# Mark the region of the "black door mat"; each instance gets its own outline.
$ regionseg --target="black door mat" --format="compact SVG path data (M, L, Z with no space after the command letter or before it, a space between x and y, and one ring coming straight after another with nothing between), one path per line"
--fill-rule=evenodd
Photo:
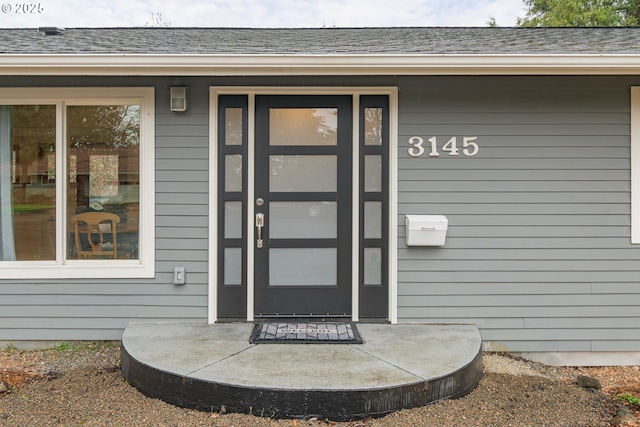
M355 324L348 322L262 322L255 325L251 336L250 343L255 344L271 343L278 344L288 343L323 344L362 344L362 340Z

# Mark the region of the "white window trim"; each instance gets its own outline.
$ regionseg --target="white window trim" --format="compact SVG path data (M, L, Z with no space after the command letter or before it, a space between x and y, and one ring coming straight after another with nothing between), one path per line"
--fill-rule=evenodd
M253 185L254 131L255 95L349 95L355 98L364 95L387 95L389 99L389 117L390 121L389 138L389 207L389 277L388 320L393 324L398 323L397 302L397 192L398 160L397 154L398 140L398 87L273 87L251 86L233 86L231 87L209 87L210 107L209 124L210 128L209 157L209 192L210 196L209 211L209 272L208 323L214 323L218 320L217 311L217 222L218 218L217 211L218 194L217 185L217 128L218 106L217 100L219 95L245 95L249 96L248 175L247 189L249 202L255 199ZM247 252L247 321L254 321L253 250ZM359 316L358 303L358 271L352 273L352 320L357 321ZM352 260L359 260L357 215L355 215L352 239L353 243ZM253 235L253 227L254 203L247 203L247 236ZM358 123L359 113L354 109L354 129L359 129ZM354 177L354 186L358 185L357 173ZM353 194L359 194L359 189L355 186ZM360 135L354 132L354 139ZM254 248L250 243L249 248Z
M139 260L63 260L66 244L66 226L65 216L61 214L65 210L66 188L64 179L56 179L56 234L56 261L0 261L0 279L117 278L151 278L155 276L155 93L154 87L110 88L0 88L0 105L26 105L31 104L56 105L56 166L58 176L67 176L66 165L63 160L66 156L66 128L64 120L64 107L68 105L101 105L135 103L141 105L140 120L140 193Z
M631 157L631 244L640 244L640 86L637 87L631 87L631 122L630 133L631 139L630 143Z

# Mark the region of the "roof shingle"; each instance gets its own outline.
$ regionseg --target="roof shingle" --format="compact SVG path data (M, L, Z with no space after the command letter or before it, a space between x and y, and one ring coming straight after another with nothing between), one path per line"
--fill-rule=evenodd
M640 54L640 28L514 28L500 27L464 28L460 27L414 28L329 28L283 29L209 28L70 28L60 35L45 35L35 29L0 29L0 55L43 54L53 55L72 54L158 54L169 55L192 54L216 55L462 55L575 55Z

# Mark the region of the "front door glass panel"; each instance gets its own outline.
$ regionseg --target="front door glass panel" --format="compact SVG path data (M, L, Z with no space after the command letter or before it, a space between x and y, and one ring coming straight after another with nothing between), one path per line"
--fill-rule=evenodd
M381 248L364 248L364 285L381 285L381 271L382 261Z
M225 128L224 141L225 145L242 145L243 141L243 108L225 108Z
M286 202L271 202L269 210L270 224L270 238L290 238L294 239L313 238L337 238L337 210L338 206L337 202L317 201L306 201L302 202L288 201Z
M225 155L225 169L226 173L225 180L225 191L230 192L237 192L242 191L243 186L242 185L243 168L242 165L243 162L242 155L235 154Z
M270 160L270 191L277 192L335 192L337 189L337 155L271 155Z
M270 111L270 145L279 146L333 146L337 145L337 108L272 108Z
M378 201L368 201L364 203L364 237L370 239L378 239L382 237L382 202Z
M383 108L364 108L364 145L374 145L381 146L383 142Z
M365 155L364 176L364 186L365 192L381 192L382 188L382 156L378 155Z
M242 201L229 201L225 202L224 217L224 238L242 238Z
M337 250L334 248L283 248L283 249L270 249L270 285L275 287L284 286L307 287L318 286L335 286L337 283Z
M225 248L224 253L224 285L242 285L242 248Z

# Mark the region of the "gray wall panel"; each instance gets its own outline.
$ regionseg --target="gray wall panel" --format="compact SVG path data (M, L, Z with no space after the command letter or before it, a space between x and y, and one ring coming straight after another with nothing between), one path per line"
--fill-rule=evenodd
M197 148L192 148L185 145L185 138L180 138L180 148L160 148L156 150L156 159L207 159L209 154L208 148L202 148L201 137L192 142L199 144Z
M640 352L640 341L631 341L628 339L623 339L621 340L599 341L596 340L592 342L591 350L595 352L609 352L613 351L628 352Z
M520 181L524 188L529 180L538 181L585 181L585 186L590 181L608 181L629 182L630 174L628 168L630 162L626 162L626 170L603 169L587 170L589 169L575 170L532 168L517 170L506 169L502 170L475 169L467 170L458 168L458 170L448 170L439 168L425 169L425 165L416 164L413 169L399 169L399 181L417 181L428 182L433 186L441 182L474 180L497 181ZM437 161L422 159L424 163L437 163ZM505 161L501 166L509 168L509 162ZM403 191L402 186L399 191Z
M563 76L533 77L353 77L339 78L306 76L286 78L216 78L218 85L395 85L399 86L398 193L398 313L400 322L475 323L494 349L514 351L640 351L640 336L628 328L637 328L640 317L640 247L630 245L629 87L640 84L640 78L612 76L581 77ZM118 339L127 322L150 320L206 322L207 312L209 161L209 78L86 77L82 78L10 77L4 85L25 86L156 86L156 275L154 279L42 280L0 280L3 289L0 301L0 340ZM404 243L404 218L405 214L445 214L449 219L449 234L444 248L408 248ZM407 140L414 135L426 139L436 135L440 147L451 137L477 136L480 150L475 157L409 157ZM189 85L190 109L182 114L168 112L168 86ZM175 266L187 267L187 284L178 288L171 283Z
M561 113L539 112L495 112L477 111L475 112L458 112L454 115L444 112L431 112L427 118L422 113L414 112L408 112L399 114L399 120L408 125L436 125L459 124L461 120L468 124L483 124L501 121L509 123L528 124L538 124L542 122L556 125L579 124L587 124L591 125L598 124L629 124L629 116L624 112Z
M637 317L637 306L628 305L611 307L591 306L557 306L545 307L543 311L538 307L524 307L520 306L510 307L459 307L453 306L429 307L429 315L435 318L444 318L459 319L460 323L473 323L470 319L485 318L538 318L538 316L576 318L589 317L594 318ZM404 311L408 319L415 321L424 322L424 307L406 307ZM549 338L553 338L553 331L549 329Z
M208 270L208 164L209 148L208 81L201 78L96 78L44 78L38 78L38 86L156 86L156 190L156 273L153 279L134 279L0 280L0 341L27 340L120 339L124 327L131 321L166 321L207 322ZM191 86L189 112L177 114L169 111L168 88L171 84ZM187 282L184 286L173 286L173 268L185 265ZM36 80L27 78L12 78L13 86L32 86Z
M405 283L402 290L407 294L414 295L418 295L428 289L429 295L449 295L453 294L460 295L533 295L572 294L584 294L589 292L591 287L590 283L519 283L515 284L509 283L458 283L454 284L444 283Z
M623 226L630 227L629 215L577 215L555 216L543 214L533 215L502 215L502 213L491 215L473 215L469 211L467 215L452 215L448 216L450 221L455 220L459 226L469 225L480 226L491 226L495 227L506 226L567 226L571 227L580 226L601 226L604 224L608 224L612 226ZM404 227L398 231L400 236L404 236ZM404 217L400 216L400 224L404 224Z
M630 86L640 84L640 79L629 77L414 77L405 79L400 87L398 199L399 244L398 259L399 320L410 322L443 322L476 323L492 349L511 351L638 351L640 338L637 328L640 323L640 247L630 245ZM445 214L450 221L446 245L440 248L405 247L404 219L405 214ZM450 156L440 148L454 135L461 149L462 137L475 137L480 149L475 157ZM410 157L408 138L418 135L424 139L425 156ZM431 147L427 139L436 136L440 157L429 157Z
M448 181L446 188L439 186L429 185L422 181L405 181L403 184L403 190L400 194L409 193L415 191L421 192L425 191L429 191L434 198L437 193L443 192L447 193L466 192L516 192L520 194L530 192L545 192L545 194L552 194L555 192L570 192L574 193L591 192L618 192L622 194L629 194L630 188L630 182L606 180L590 181L587 187L583 180L577 181L572 180L554 181L545 181L527 180L527 185L523 187L522 182L515 180L508 181L486 180L475 180L471 182L459 181Z
M629 329L640 330L640 319L632 317L620 317L612 318L600 317L596 318L585 317L581 318L533 318L525 319L524 323L524 327L528 328L547 329L578 329L583 330L589 328L605 328L609 329L613 328L620 332L625 337L629 338L633 335L627 333ZM616 339L620 338L617 335Z
M161 170L157 169L156 174L156 183L175 182L185 182L189 183L194 182L208 182L208 170L197 170L187 169L179 171L171 170L172 171L165 170Z
M208 160L200 158L173 158L171 159L158 159L156 162L156 169L159 171L180 171L184 170L188 168L192 170L201 170L208 171Z
M637 283L638 277L637 271L620 272L615 270L607 271L591 271L587 272L579 271L513 271L509 272L497 270L493 271L449 271L433 269L428 269L430 263L425 263L425 268L422 272L418 271L404 271L401 264L399 267L398 280L402 282L428 283L435 282L453 283L462 282L509 283L518 283L522 281L547 283L605 281L633 282ZM429 280L425 279L428 274Z
M171 193L158 193L156 199L156 203L161 204L193 204L208 205L209 201L208 193L196 193L198 192L182 192L177 194Z
M596 261L607 260L628 260L637 261L638 255L636 251L626 251L618 249L604 249L596 253L590 249L549 249L545 248L539 249L513 249L506 251L499 249L492 249L482 248L481 250L473 249L458 249L444 248L440 251L432 251L427 254L428 249L418 250L420 248L405 248L398 251L400 257L404 260L423 260L425 256L429 256L431 260L458 260L462 261L469 260L493 260L497 259L506 260L522 260L526 261L537 260L547 260L551 258L555 260L592 260Z

